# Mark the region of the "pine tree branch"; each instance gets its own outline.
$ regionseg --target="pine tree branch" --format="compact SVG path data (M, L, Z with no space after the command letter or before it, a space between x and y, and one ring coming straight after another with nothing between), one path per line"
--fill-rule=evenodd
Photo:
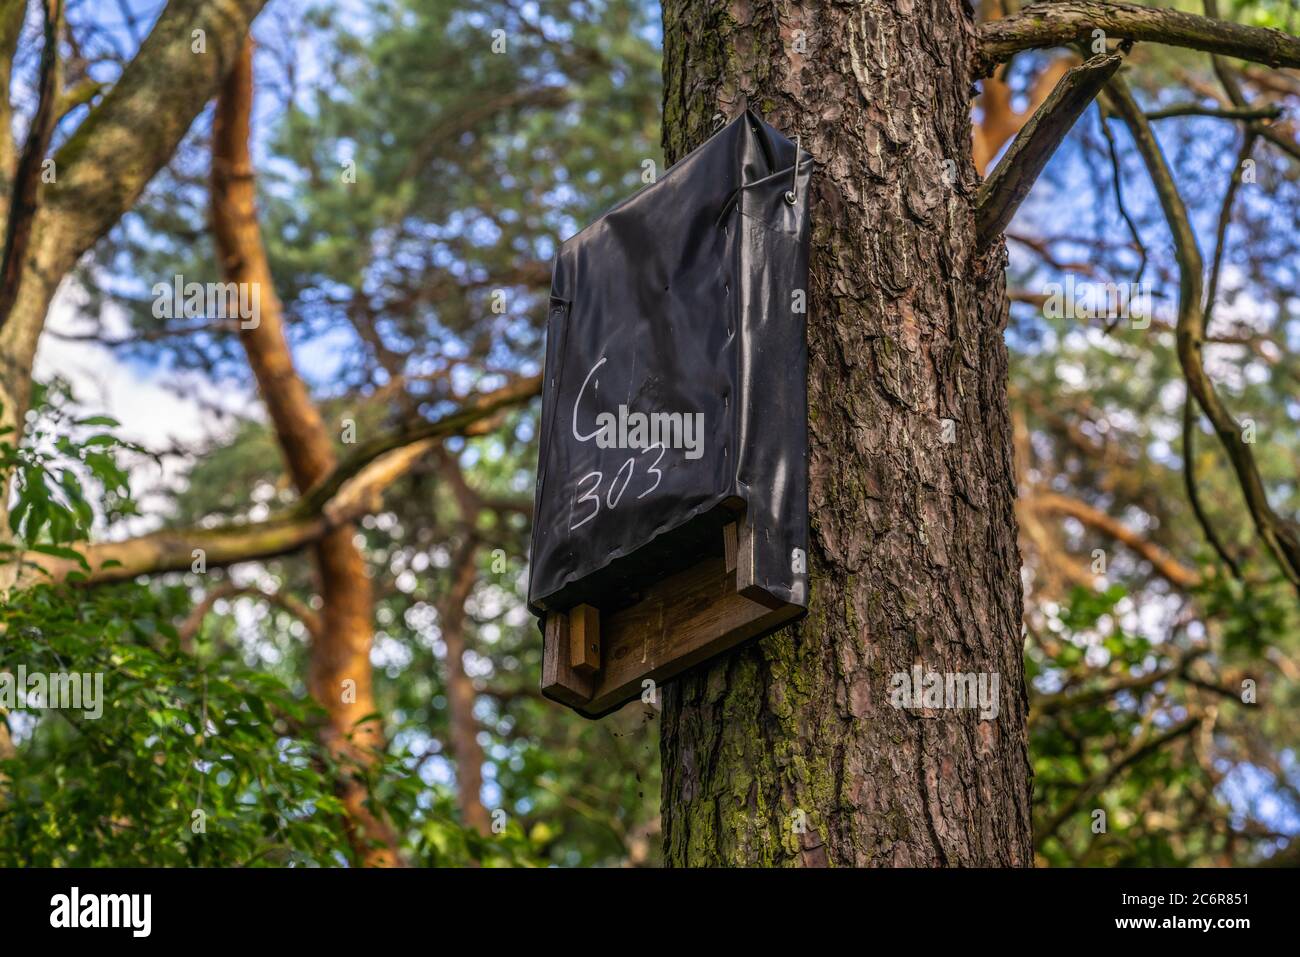
M1287 579L1300 591L1300 532L1294 524L1276 513L1269 502L1257 463L1237 421L1223 403L1204 367L1202 348L1205 338L1205 317L1202 305L1204 264L1185 205L1152 129L1122 79L1112 78L1104 94L1108 107L1126 123L1147 168L1172 235L1180 278L1176 332L1177 354L1189 389L1211 423L1232 464L1257 532L1275 559Z
M313 640L318 640L323 631L321 616L303 601L284 589L272 591L254 584L242 585L227 581L207 592L199 603L195 605L178 629L178 639L182 648L192 651L194 642L206 617L217 601L243 596L256 597L281 608L301 621Z
M1061 826L1091 800L1102 792L1127 769L1192 731L1205 719L1198 715L1187 718L1160 734L1147 737L1130 745L1113 764L1081 786L1072 797L1042 829L1035 828L1035 845L1040 847L1058 832Z
M997 64L1023 50L1064 45L1073 42L1092 40L1094 30L1100 30L1110 39L1154 42L1204 51L1261 63L1274 67L1300 67L1300 39L1275 29L1252 27L1173 10L1091 0L1032 3L1016 15L982 24L978 29L979 45L974 64L974 76L987 76Z
M1062 692L1040 696L1031 702L1031 715L1042 716L1094 706L1126 691L1142 691L1172 677L1181 677L1200 686L1201 682L1188 674L1189 667L1199 658L1207 654L1209 649L1203 646L1184 650L1169 664L1136 676L1130 675L1115 679L1108 683L1077 691Z
M977 242L982 246L987 245L1003 232L1055 151L1083 112L1118 69L1128 48L1124 46L1119 52L1099 55L1070 70L1019 132L1003 159L979 188L976 199Z
M1221 108L1209 107L1195 103L1175 105L1146 113L1147 119L1153 121L1176 117L1195 116L1248 121L1266 119L1274 120L1282 116L1282 108L1276 105L1270 105L1259 107L1245 107Z
M51 242L57 244L57 263L71 265L131 207L154 174L169 161L182 137L233 66L251 22L266 0L170 0L123 74L54 156L58 179L47 188L46 205L51 217L42 225Z
M45 581L73 580L84 586L127 580L140 576L191 569L197 559L195 549L201 549L204 568L213 568L289 554L315 542L332 529L375 510L382 490L402 476L435 443L454 435L483 434L503 411L524 403L540 392L541 376L523 377L492 393L478 397L456 411L434 421L421 420L360 446L296 503L260 523L230 523L211 528L192 527L167 529L119 542L73 546L87 560L88 572L78 561L31 552L22 552L16 587L21 588Z
M27 262L28 252L41 191L42 168L57 118L57 109L60 96L60 74L58 50L64 19L63 0L44 0L44 43L41 56L38 86L39 99L15 173L5 224L3 250L0 254L0 329L5 325L16 300Z
M1183 564L1161 547L1106 513L1078 499L1056 493L1045 492L1028 495L1027 502L1033 509L1048 511L1073 517L1087 526L1125 545L1150 563L1161 576L1178 587L1191 588L1201 583L1201 576L1196 570Z

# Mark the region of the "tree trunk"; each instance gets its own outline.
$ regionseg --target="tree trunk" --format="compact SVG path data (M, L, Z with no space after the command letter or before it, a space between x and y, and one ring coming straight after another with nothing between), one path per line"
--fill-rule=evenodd
M108 92L52 156L54 177L42 190L14 306L0 325L0 434L0 442L21 444L32 392L32 368L38 342L54 292L79 259L129 210L152 177L172 156L183 136L228 72L250 24L266 0L169 0L134 58ZM7 79L0 86L0 94L8 94L12 52L18 43L26 4L19 0L0 0L0 70ZM0 186L7 197L15 167L8 95L0 95ZM12 474L0 481L0 544L9 542L8 503ZM0 592L14 585L18 571L16 563L0 564ZM207 52L196 54L191 44L201 35ZM9 200L0 201L0 213L7 220ZM167 109L156 108L165 99Z
M449 718L449 737L456 768L458 804L463 823L485 836L490 832L490 819L481 799L484 754L477 737L479 727L473 712L476 694L472 679L464 669L464 655L466 648L466 604L477 581L477 543L471 538L466 546L458 551L450 588L440 608L440 633L446 649L446 677Z
M808 619L703 667L665 688L662 739L665 860L671 865L1031 865L1030 801L1012 440L1007 407L1003 246L981 256L975 246L969 55L974 43L970 12L959 0L870 0L866 3L664 0L664 145L671 163L709 136L716 112L733 116L746 102L804 145L820 163L813 178L809 340L811 603ZM976 710L893 707L893 675L910 674L915 664L924 672L997 674L1000 706L995 720L980 720Z
M300 494L331 472L337 462L328 430L295 369L285 336L281 305L276 294L256 215L254 178L248 143L252 97L252 40L248 40L219 94L213 126L212 224L222 275L227 282L256 284L256 291L240 300L259 302L257 323L241 323L240 336L295 487ZM370 659L373 605L371 585L364 560L354 545L355 526L346 523L323 536L313 550L323 607L321 632L311 647L309 687L330 718L324 741L339 756L366 765L384 746L382 727L376 718ZM350 779L340 785L359 852L366 863L383 867L397 863L396 839L389 828L366 805L366 789Z

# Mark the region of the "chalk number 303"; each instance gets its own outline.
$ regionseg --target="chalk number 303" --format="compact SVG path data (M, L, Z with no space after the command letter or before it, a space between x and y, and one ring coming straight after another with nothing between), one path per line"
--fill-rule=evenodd
M653 483L636 496L637 501L652 493L659 485L662 479L662 472L658 467L666 451L662 443L657 443L628 458L611 479L604 497L606 506L612 511L617 507L632 481L638 456L658 449L658 455L646 470L649 476L653 476ZM571 532L595 518L601 510L601 486L604 481L604 472L594 469L577 480L574 515L583 510L584 502L589 504L585 515L570 527Z

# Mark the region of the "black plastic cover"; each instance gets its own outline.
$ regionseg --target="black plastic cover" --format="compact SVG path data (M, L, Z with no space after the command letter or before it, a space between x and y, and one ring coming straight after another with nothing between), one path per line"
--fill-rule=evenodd
M722 551L722 526L742 515L753 531L755 583L781 601L806 606L807 492L806 314L809 235L808 190L813 160L795 144L748 110L650 184L561 245L554 268L548 323L537 490L530 564L529 606L536 615L586 602L607 611L635 601L639 588Z

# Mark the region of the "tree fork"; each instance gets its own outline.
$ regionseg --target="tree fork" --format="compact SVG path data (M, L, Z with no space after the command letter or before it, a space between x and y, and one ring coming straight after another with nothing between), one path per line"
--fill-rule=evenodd
M1013 454L1006 388L1004 246L977 249L969 105L975 30L959 1L783 4L665 0L664 142L667 159L674 162L712 133L714 114L735 115L746 103L804 145L820 163L813 181L809 320L810 487L812 599L809 618L693 672L665 689L662 737L665 862L674 865L1030 865L1032 854ZM973 711L910 711L890 704L890 678L917 665L939 672L997 672L1001 681L1001 711L995 721L979 721Z

